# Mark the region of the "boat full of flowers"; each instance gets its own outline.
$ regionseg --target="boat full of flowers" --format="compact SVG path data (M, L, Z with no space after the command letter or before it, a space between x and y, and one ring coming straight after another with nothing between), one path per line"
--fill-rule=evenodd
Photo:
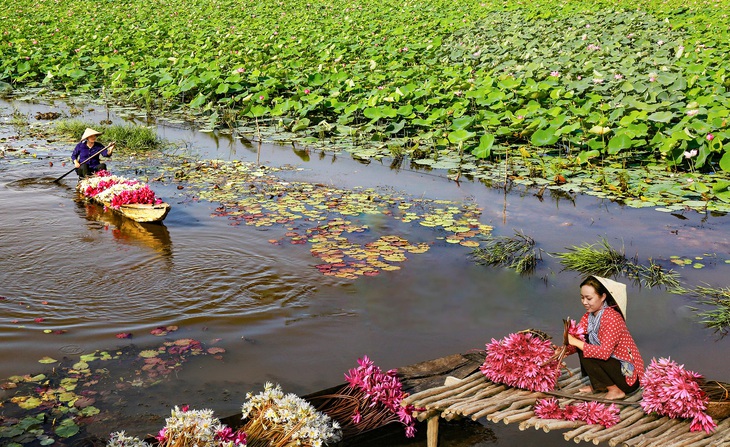
M153 190L146 183L120 176L113 175L107 171L98 171L95 175L82 179L77 186L79 193L87 199L101 204L107 209L112 209L137 222L149 223L162 222L169 212L170 205L157 198Z

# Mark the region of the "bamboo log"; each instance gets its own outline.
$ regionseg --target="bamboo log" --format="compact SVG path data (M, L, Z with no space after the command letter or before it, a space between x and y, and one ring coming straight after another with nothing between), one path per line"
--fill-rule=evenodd
M527 421L533 417L534 417L534 411L528 411L526 412L513 414L515 415L506 416L503 420L505 424L509 424L519 422Z
M608 442L611 447L615 447L620 442L624 442L628 445L634 445L638 446L644 439L646 436L650 436L656 430L660 430L669 420L668 418L664 417L657 419L655 415L646 421L632 427L628 432L616 438L620 439L620 441L613 439Z
M730 444L730 418L727 418L719 422L714 433L708 437L697 439L690 443L683 443L680 447L693 447L714 446L724 446ZM699 435L703 433L698 433Z
M607 432L593 438L592 441L595 443L606 442L621 436L626 431L630 429L633 424L646 416L642 411L635 411L626 417L622 417L621 421L617 424L607 429Z
M416 418L421 422L439 414L439 412L435 410L428 410L430 411L421 412L416 415Z
M543 420L536 416L534 416L529 419L525 420L520 423L518 427L520 431L524 431L528 428L534 427L537 422L541 420Z
M646 447L654 446L659 447L663 447L669 444L679 436L691 433L689 429L690 423L684 420L679 423L668 429L662 434L654 438Z
M455 405L450 406L448 410L462 413L464 415L469 415L481 408L495 404L512 402L514 399L518 399L522 397L514 388L501 393L480 399L475 399Z
M452 390L460 388L480 378L485 378L483 374L480 370L463 379L459 382L452 385L430 388L417 393L413 394L402 400L402 405L406 406L418 400L424 399L429 397L443 393L447 393Z
M597 434L601 433L607 429L601 425L597 424L586 424L590 428L575 437L574 437L573 441L577 443L584 441L588 442L592 441L593 437Z
M664 423L638 437L638 443L635 445L638 447L647 447L655 441L658 437L662 437L668 430L672 431L681 422L676 419L672 419L665 417L659 420L664 422Z
M564 433L564 439L569 441L570 440L571 440L592 428L592 426L585 424L580 426L574 430Z
M542 429L546 434L552 430L561 430L573 428L573 429L585 423L581 421L570 421L560 420L546 419L542 419L540 424L535 424L535 430Z
M434 416L428 419L427 428L427 447L437 447L438 440L439 416Z
M507 408L498 412L495 412L486 418L492 422L498 422L502 420L506 415L511 414L516 411L525 411L525 408L531 408L535 402L535 398L532 397L515 401Z
M454 397L434 402L429 405L430 406L444 409L450 406L457 405L460 403L469 402L474 400L487 398L499 394L505 390L507 386L501 385L494 385L480 390L474 394L465 395L461 397Z

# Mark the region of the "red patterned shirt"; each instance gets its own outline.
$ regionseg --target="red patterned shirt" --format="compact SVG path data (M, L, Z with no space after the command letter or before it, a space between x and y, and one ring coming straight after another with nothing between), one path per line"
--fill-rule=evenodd
M619 360L631 363L634 367L633 375L626 377L627 385L632 386L638 378L641 382L644 372L644 362L622 316L614 309L607 307L603 311L598 332L599 345L585 343L583 351L584 357L606 360L613 356ZM578 325L587 333L589 313L585 313ZM569 352L574 353L576 348L571 346Z

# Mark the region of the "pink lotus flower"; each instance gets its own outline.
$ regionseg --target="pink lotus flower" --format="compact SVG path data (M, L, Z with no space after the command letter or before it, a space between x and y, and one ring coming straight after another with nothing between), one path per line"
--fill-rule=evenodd
M569 322L568 330L568 334L573 336L581 341L585 341L586 332L585 328L579 325L578 322L572 319L568 318L568 324Z
M402 385L397 376L397 370L393 369L383 372L366 355L358 360L359 367L350 370L345 375L348 386L344 393L358 398L362 400L360 407L353 414L352 419L355 424L360 424L364 419L376 417L385 418L379 423L383 424L393 421L399 421L406 426L406 437L413 437L415 433L415 421L412 415L417 409L412 405L402 406L400 401L409 395L402 391Z
M165 440L166 442L167 434L167 428L164 428L160 430L157 436L154 437L158 440L158 442L163 443Z
M698 383L702 376L692 371L685 370L683 365L680 365L668 358L660 358L657 362L654 358L646 370L642 381L643 393L641 404L643 410L648 414L655 413L673 418L691 418L690 431L696 431L703 430L708 433L713 432L717 425L705 412L709 399Z
M712 141L714 139L714 135L712 133L708 133L706 137L707 141Z
M486 346L487 354L485 360L480 369L488 379L496 383L503 383L507 385L534 391L550 391L555 387L559 373L559 368L556 360L549 361L554 353L554 348L549 340L544 340L528 332L511 334L499 341L494 339Z
M535 415L542 419L561 419L569 421L575 421L580 420L589 424L602 425L607 428L617 424L620 420L619 415L619 410L613 403L609 406L596 402L583 402L573 405L566 405L564 409L560 408L559 403L556 398L540 399L535 404L534 409Z

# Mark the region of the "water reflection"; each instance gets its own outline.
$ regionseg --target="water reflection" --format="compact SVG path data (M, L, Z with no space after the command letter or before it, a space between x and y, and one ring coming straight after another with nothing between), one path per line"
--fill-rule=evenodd
M172 245L169 231L165 225L161 223L150 224L146 223L140 223L124 217L110 210L105 210L103 206L78 198L76 200L77 210L81 216L91 223L114 227L111 232L114 240L121 244L143 246L151 249L162 256L167 261L168 267L172 268Z

